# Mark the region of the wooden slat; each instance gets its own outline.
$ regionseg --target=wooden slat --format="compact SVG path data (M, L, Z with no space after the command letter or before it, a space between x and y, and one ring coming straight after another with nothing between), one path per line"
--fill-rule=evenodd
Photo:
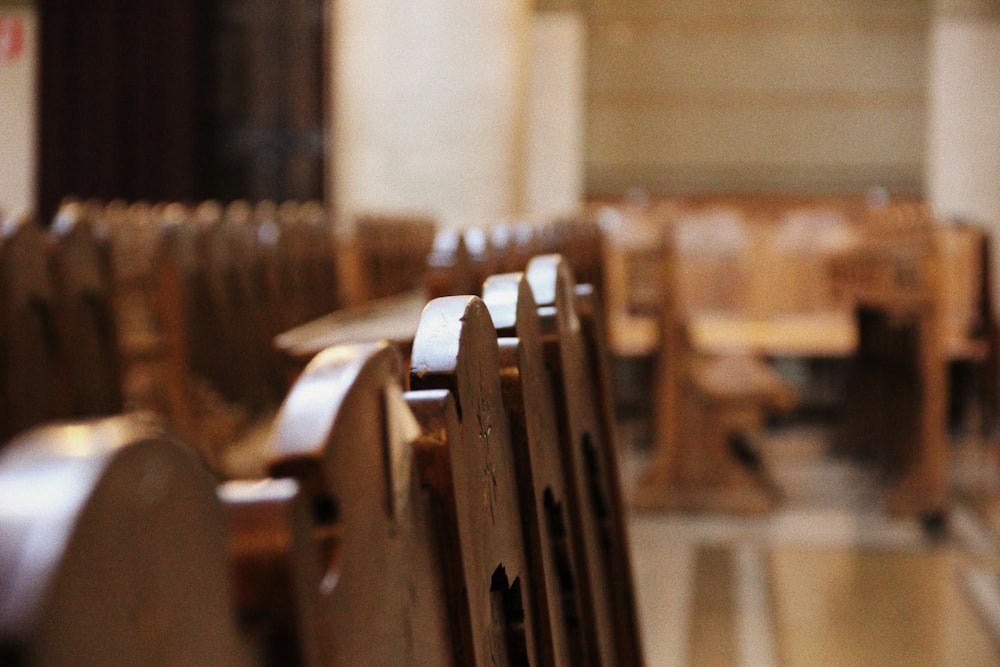
M52 273L54 278L59 329L63 341L65 369L68 377L69 403L68 417L86 417L119 414L123 408L121 360L106 256L98 239L92 222L81 205L70 205L60 210L50 228Z
M7 218L0 229L0 355L0 437L5 439L18 432L49 420L67 416L69 407L64 360L55 312L55 297L48 268L48 256L45 236L30 217Z

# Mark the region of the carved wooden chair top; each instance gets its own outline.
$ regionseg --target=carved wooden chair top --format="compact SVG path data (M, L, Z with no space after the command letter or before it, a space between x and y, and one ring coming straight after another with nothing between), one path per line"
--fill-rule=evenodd
M485 304L476 296L454 296L435 299L424 309L413 345L409 383L413 390L448 390L454 399L457 434L441 429L429 432L427 440L418 441L424 456L437 462L432 471L438 503L454 520L441 522L448 532L440 536L449 554L443 560L457 565L451 576L463 578L464 586L452 585L451 591L466 591L452 603L464 612L459 615L471 665L518 665L530 662L537 654L533 598L537 593L528 569L518 494L515 452L503 404L496 332Z

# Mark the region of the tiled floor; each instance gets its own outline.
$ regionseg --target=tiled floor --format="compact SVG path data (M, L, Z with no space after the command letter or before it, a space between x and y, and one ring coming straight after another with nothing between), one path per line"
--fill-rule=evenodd
M780 509L768 516L746 517L668 513L631 515L630 528L647 663L650 667L669 666L783 665L788 667L894 665L963 666L1000 665L1000 542L1000 514L994 461L980 449L959 451L956 479L960 479L945 534L931 540L917 521L887 517L881 510L881 486L873 474L827 455L825 429L797 426L770 433L761 445L765 460L788 496ZM627 461L626 471L634 471L642 461Z

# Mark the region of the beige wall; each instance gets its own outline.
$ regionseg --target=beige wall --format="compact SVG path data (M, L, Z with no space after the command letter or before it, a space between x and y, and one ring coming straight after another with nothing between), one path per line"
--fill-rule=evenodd
M588 82L586 153L587 188L592 194L619 192L634 185L656 191L852 191L877 183L895 190L918 191L923 177L926 59L930 7L925 0L771 0L749 3L738 0L591 0L586 6L590 40Z
M9 26L11 20L23 30L22 48L14 55L8 38L0 28L0 72L0 171L0 213L26 210L34 206L36 190L35 176L36 164L36 93L37 33L35 9L28 2L0 2L0 24Z

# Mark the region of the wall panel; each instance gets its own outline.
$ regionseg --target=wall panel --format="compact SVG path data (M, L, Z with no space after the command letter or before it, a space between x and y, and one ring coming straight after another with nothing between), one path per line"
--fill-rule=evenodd
M634 186L663 193L690 190L855 191L877 184L904 191L919 191L923 172L927 32L930 10L927 1L838 0L833 2L777 0L749 3L727 0L694 1L593 0L585 5L589 31L587 115L587 188L592 195L612 194Z

